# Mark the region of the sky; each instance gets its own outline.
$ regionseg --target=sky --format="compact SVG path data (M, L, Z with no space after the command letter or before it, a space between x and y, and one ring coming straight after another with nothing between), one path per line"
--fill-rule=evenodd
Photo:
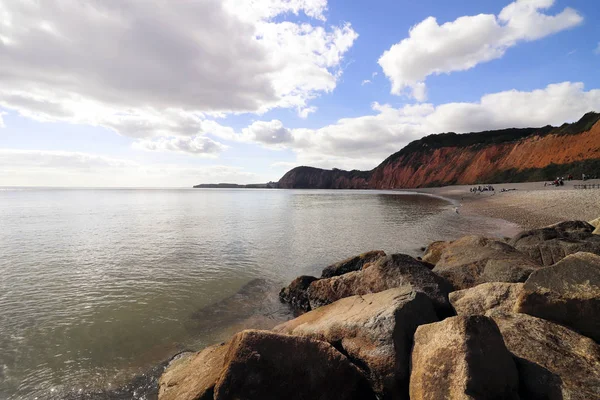
M433 133L452 132L460 133L514 127L532 127L576 121L587 112L600 110L600 10L596 0L419 0L192 0L35 0L0 0L0 186L121 187L188 187L200 183L258 183L277 180L296 165L369 170L412 141Z

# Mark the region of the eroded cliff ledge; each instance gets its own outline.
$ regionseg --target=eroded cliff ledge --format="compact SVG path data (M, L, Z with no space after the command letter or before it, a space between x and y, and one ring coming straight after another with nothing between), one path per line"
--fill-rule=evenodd
M411 143L398 152L392 155L371 171L346 171L337 169L329 170L303 166L295 168L285 174L278 183L280 188L362 189L412 188L461 184L537 181L548 180L554 177L571 174L577 177L600 170L600 114L591 112L584 115L578 122L557 127L547 126L540 128L509 129L462 134L450 133L430 135Z

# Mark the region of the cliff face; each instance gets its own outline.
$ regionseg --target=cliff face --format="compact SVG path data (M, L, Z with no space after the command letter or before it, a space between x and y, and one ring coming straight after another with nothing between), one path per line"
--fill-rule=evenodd
M553 127L501 130L457 135L453 133L431 135L410 144L384 161L372 171L358 171L326 170L308 167L298 167L286 173L279 182L279 188L370 188L374 189L411 188L457 184L466 184L547 180L560 175L572 174L577 177L584 173L597 173L600 166L600 114L589 113L576 123Z

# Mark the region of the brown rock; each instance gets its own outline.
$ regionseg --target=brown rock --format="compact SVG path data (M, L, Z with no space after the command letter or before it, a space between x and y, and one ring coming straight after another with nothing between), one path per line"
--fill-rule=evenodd
M548 227L521 232L510 241L510 244L519 250L527 254L536 261L545 266L553 265L568 255L578 252L587 252L600 254L600 237L593 234L594 227L588 223L583 221L565 221Z
M420 326L415 333L412 357L412 369L410 379L410 400L432 399L518 399L518 376L515 364L503 341L501 334L493 320L484 316L457 316L438 322Z
M376 400L363 373L344 356L328 343L310 338L284 335L266 331L247 330L236 334L228 344L209 348L188 359L174 364L166 370L160 380L159 400L192 400L267 399L346 399L359 400L363 399Z
M290 304L295 312L305 312L311 310L307 295L307 291L310 284L318 279L311 276L300 276L295 279L286 287L281 290L279 294L279 297L282 302Z
M327 278L342 275L346 273L362 269L365 264L371 263L381 258L386 256L385 252L380 250L374 250L344 260L326 267L322 272L321 278Z
M445 280L434 273L421 262L407 255L395 254L381 259L367 269L351 272L340 276L313 281L308 290L308 297L312 310L346 297L380 292L388 289L407 285L411 285L414 290L425 293L432 301L437 314L441 318L455 314L448 300L448 294L453 288Z
M449 294L449 299L455 310L458 315L466 316L471 315L487 315L491 312L497 312L512 313L518 295L522 289L523 283L490 282L481 284L471 288L453 292Z
M222 371L225 355L229 348L228 344L221 344L208 347L197 353L189 353L177 359L173 360L165 370L159 380L159 399L164 400L213 400L213 395L214 387Z
M434 265L440 260L442 254L445 249L450 243L446 241L435 241L430 244L426 249L422 259L424 261Z
M278 332L310 337L329 342L366 371L373 387L381 399L408 399L409 364L413 336L418 325L438 321L430 299L423 293L413 291L410 286L388 289L379 293L348 297L314 310L274 328Z
M259 400L270 399L376 399L364 375L344 356L328 343L310 338L284 335L263 331L243 331L234 336L225 359L225 367L215 387L214 400L237 399Z
M499 313L493 316L502 334L506 345L510 352L514 355L519 373L521 399L543 400L560 400L564 399L579 400L600 399L600 347L594 341L560 325L524 314L505 314Z
M508 244L479 236L466 236L451 243L447 246L433 271L450 281L456 289L466 289L487 282L524 282L531 272L541 267L540 265Z
M600 342L600 256L589 253L577 253L568 256L554 265L535 271L524 284L524 288L517 301L516 311L556 322L567 326L595 340Z

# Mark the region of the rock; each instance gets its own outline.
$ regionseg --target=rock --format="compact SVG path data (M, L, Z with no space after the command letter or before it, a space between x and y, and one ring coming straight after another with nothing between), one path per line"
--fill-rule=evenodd
M426 249L422 259L424 261L434 265L440 260L443 250L451 243L446 241L435 241L430 244Z
M556 322L569 327L595 340L600 342L600 256L589 253L578 253L568 256L554 265L535 271L526 282L516 304L515 311Z
M521 232L510 241L510 244L519 250L527 254L542 265L547 266L554 264L562 259L566 256L578 252L587 252L600 254L600 237L593 234L595 228L588 223L583 221L565 221L548 227Z
M381 259L367 269L351 272L340 276L313 281L307 291L311 309L315 309L346 297L380 292L392 288L407 285L411 285L417 291L425 293L432 301L437 314L441 318L455 314L448 300L448 293L452 290L452 286L445 280L434 273L421 262L407 255L401 254L395 254Z
M274 328L276 332L310 337L329 342L345 354L357 365L362 366L368 375L375 392L383 399L408 399L409 366L413 335L419 325L434 322L438 320L430 299L425 294L413 291L409 285L363 296L351 296L314 310Z
M491 312L499 312L512 313L518 295L522 289L523 283L490 282L481 284L471 288L453 292L449 294L449 299L455 310L458 315L466 316L471 315L487 315Z
M312 282L317 280L317 278L310 276L300 276L292 281L289 286L282 289L279 294L279 297L282 302L290 304L295 311L300 312L305 312L311 310L307 295L307 289Z
M512 357L505 345L499 330L493 320L484 316L457 316L438 322L420 326L415 333L412 357L412 369L410 379L410 400L431 399L518 399L518 373Z
M600 225L600 217L598 218L597 218L591 221L589 221L589 224L593 226L594 228L598 228Z
M159 400L213 400L243 399L247 400L260 399L363 399L376 400L363 373L344 356L328 343L310 338L284 335L266 331L245 330L237 334L226 344L209 348L168 368L160 379Z
M327 278L342 275L346 273L362 269L365 264L372 263L378 259L386 256L385 252L380 250L373 251L370 251L344 260L326 267L322 272L321 278Z
M600 399L600 347L594 341L560 325L524 314L503 314L499 313L493 316L502 334L507 348L514 356L519 373L521 399L544 400L564 399L579 400Z
M531 272L541 267L540 265L508 244L479 236L466 236L448 244L442 253L441 257L433 271L450 281L456 289L466 289L487 282L524 282Z
M600 226L598 226L593 232L594 235L600 235Z
M188 353L171 361L159 380L159 399L164 400L212 400L214 388L223 368L225 356L229 348L228 344L223 343L218 345L211 346L197 353Z

